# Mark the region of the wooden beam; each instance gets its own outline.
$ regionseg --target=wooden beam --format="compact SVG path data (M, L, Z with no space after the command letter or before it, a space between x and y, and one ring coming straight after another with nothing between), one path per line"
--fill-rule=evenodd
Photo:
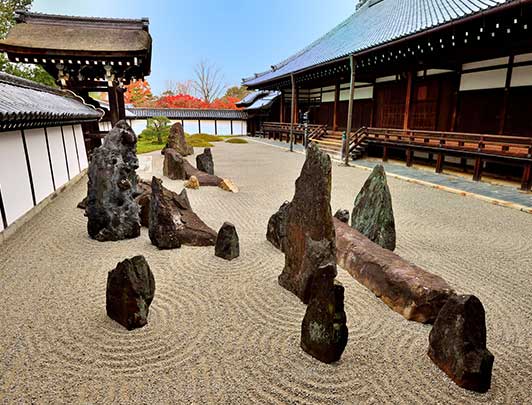
M293 74L291 76L292 93L291 102L291 111L290 132L290 149L291 153L293 151L294 135L294 129L296 102L296 89L295 78Z
M333 131L337 131L338 129L338 111L339 105L340 87L340 83L336 83L335 88L334 100L333 109L333 121L332 128L333 126Z
M504 91L503 101L501 107L500 118L499 125L498 134L503 134L505 129L506 121L507 109L511 84L512 75L513 71L514 55L510 55L509 61Z
M285 119L285 101L284 92L285 91L281 90L280 103L280 122L283 123Z
M350 79L350 86L348 108L348 115L346 133L346 138L344 144L344 154L345 164L349 166L349 139L352 127L353 112L353 108L355 91L356 67L354 55L350 55L350 68L351 72Z
M409 71L408 74L406 94L405 103L405 109L403 125L403 129L407 130L409 126L410 110L412 94L413 75L413 71Z

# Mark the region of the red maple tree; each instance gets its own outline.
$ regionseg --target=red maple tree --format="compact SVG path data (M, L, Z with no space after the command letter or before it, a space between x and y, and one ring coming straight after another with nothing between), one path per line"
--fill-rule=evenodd
M136 107L150 107L153 103L154 97L151 91L150 85L147 81L143 80L138 80L126 86L127 90L124 96L125 103L130 104Z

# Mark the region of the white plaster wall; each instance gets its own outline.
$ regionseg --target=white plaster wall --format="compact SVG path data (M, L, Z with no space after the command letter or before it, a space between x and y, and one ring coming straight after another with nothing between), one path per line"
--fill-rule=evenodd
M51 194L54 190L47 149L44 129L39 129L25 130L25 135L33 181L36 201L38 203Z
M493 66L506 65L509 63L509 57L501 57L503 58L498 58L480 61L469 63L463 64L462 68L464 69L462 70L467 70Z
M511 82L511 87L528 86L532 86L532 66L521 66L517 67L513 67Z
M47 129L50 149L50 153L52 161L52 164L56 186L56 190L69 181L67 170L67 164L65 158L61 132L61 127L52 127Z
M20 131L12 131L10 132L0 133L0 184L7 221L9 225L33 207L33 202L29 178L21 133Z
M322 102L334 102L334 95L335 95L334 91L329 91L327 92L322 94Z
M461 74L460 91L487 89L504 88L505 86L507 72L507 68L500 69Z
M233 121L233 135L246 135L247 133L247 121L238 120L234 120L236 121Z
M204 134L209 134L214 135L216 134L215 127L215 121L213 120L201 120L201 132Z
M219 135L231 135L231 125L230 121L217 121L218 136Z
M199 131L198 120L184 120L184 131L189 134L195 134L199 133Z
M86 152L85 145L82 128L81 125L75 125L74 127L76 140L79 156L79 162L81 170L88 168L87 154Z
M77 155L76 146L74 138L74 133L72 125L68 125L63 127L63 131L65 143L67 154L67 161L69 170L70 178L74 178L78 174L80 173L80 168L78 162Z

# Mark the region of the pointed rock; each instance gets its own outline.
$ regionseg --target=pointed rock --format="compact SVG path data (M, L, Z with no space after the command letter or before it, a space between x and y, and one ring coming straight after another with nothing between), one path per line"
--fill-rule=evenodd
M149 237L152 243L160 249L172 249L181 247L180 233L184 230L185 225L182 221L181 214L173 205L170 200L164 197L162 183L160 179L152 177L152 192L150 200L149 231Z
M163 171L163 175L173 180L184 180L187 178L186 174L185 165L185 161L182 155L173 149L167 148L164 153Z
M321 267L314 274L311 291L311 298L302 323L301 332L301 348L306 352L320 361L326 363L332 363L339 360L345 348L348 338L348 329L346 325L346 315L344 309L344 287L339 283L335 281L336 271L336 265L332 263Z
M285 201L281 206L277 212L270 217L267 228L267 232L266 236L267 240L271 243L277 248L283 252L285 252L286 248L287 230L288 210L291 202Z
M334 215L334 218L336 218L342 222L347 223L349 222L350 215L348 210L343 209L339 209Z
M435 364L441 369L459 386L469 390L480 392L487 392L491 385L491 377L494 357L486 347L486 335L485 312L479 299L471 295L455 295L450 298L440 311L429 336L429 349L428 354Z
M129 330L142 327L147 324L149 309L151 303L154 297L155 287L155 280L147 262L143 256L136 256L131 259L127 259L119 263L116 268L108 273L106 296L106 310L109 317L124 326Z
M209 148L204 148L204 152L203 153L196 156L196 166L198 170L202 171L211 175L214 175L214 164L211 149Z
M330 205L331 185L331 161L328 155L320 151L318 146L312 143L307 150L307 155L300 176L296 181L296 189L294 197L288 209L286 235L285 266L279 278L279 284L299 297L304 303L308 303L309 299L308 293L309 287L308 282L319 268L330 263L335 263L335 233Z
M163 155L167 149L171 149L175 151L182 156L193 155L194 151L193 147L187 144L182 124L180 123L174 123L170 129L168 140L166 145L161 152Z
M137 180L135 171L138 167L138 160L136 154L136 137L130 126L124 121L119 121L104 139L103 144L94 151L89 164L88 177L88 190L86 212L88 219L87 229L90 237L100 241L113 241L134 238L140 236L139 206L135 200Z
M237 232L235 226L229 222L225 222L220 229L217 236L215 248L215 255L224 259L228 260L232 260L239 256L239 240Z
M355 200L354 207L351 217L351 226L356 229L371 240L386 249L393 251L396 246L396 237L395 226L391 195L387 184L385 171L382 165L377 165L365 183Z

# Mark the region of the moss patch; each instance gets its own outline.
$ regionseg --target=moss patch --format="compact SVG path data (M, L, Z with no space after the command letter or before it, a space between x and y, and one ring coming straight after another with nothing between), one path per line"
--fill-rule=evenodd
M231 138L226 140L225 142L227 143L238 144L246 144L249 142L245 139L241 138L234 137L236 138Z

